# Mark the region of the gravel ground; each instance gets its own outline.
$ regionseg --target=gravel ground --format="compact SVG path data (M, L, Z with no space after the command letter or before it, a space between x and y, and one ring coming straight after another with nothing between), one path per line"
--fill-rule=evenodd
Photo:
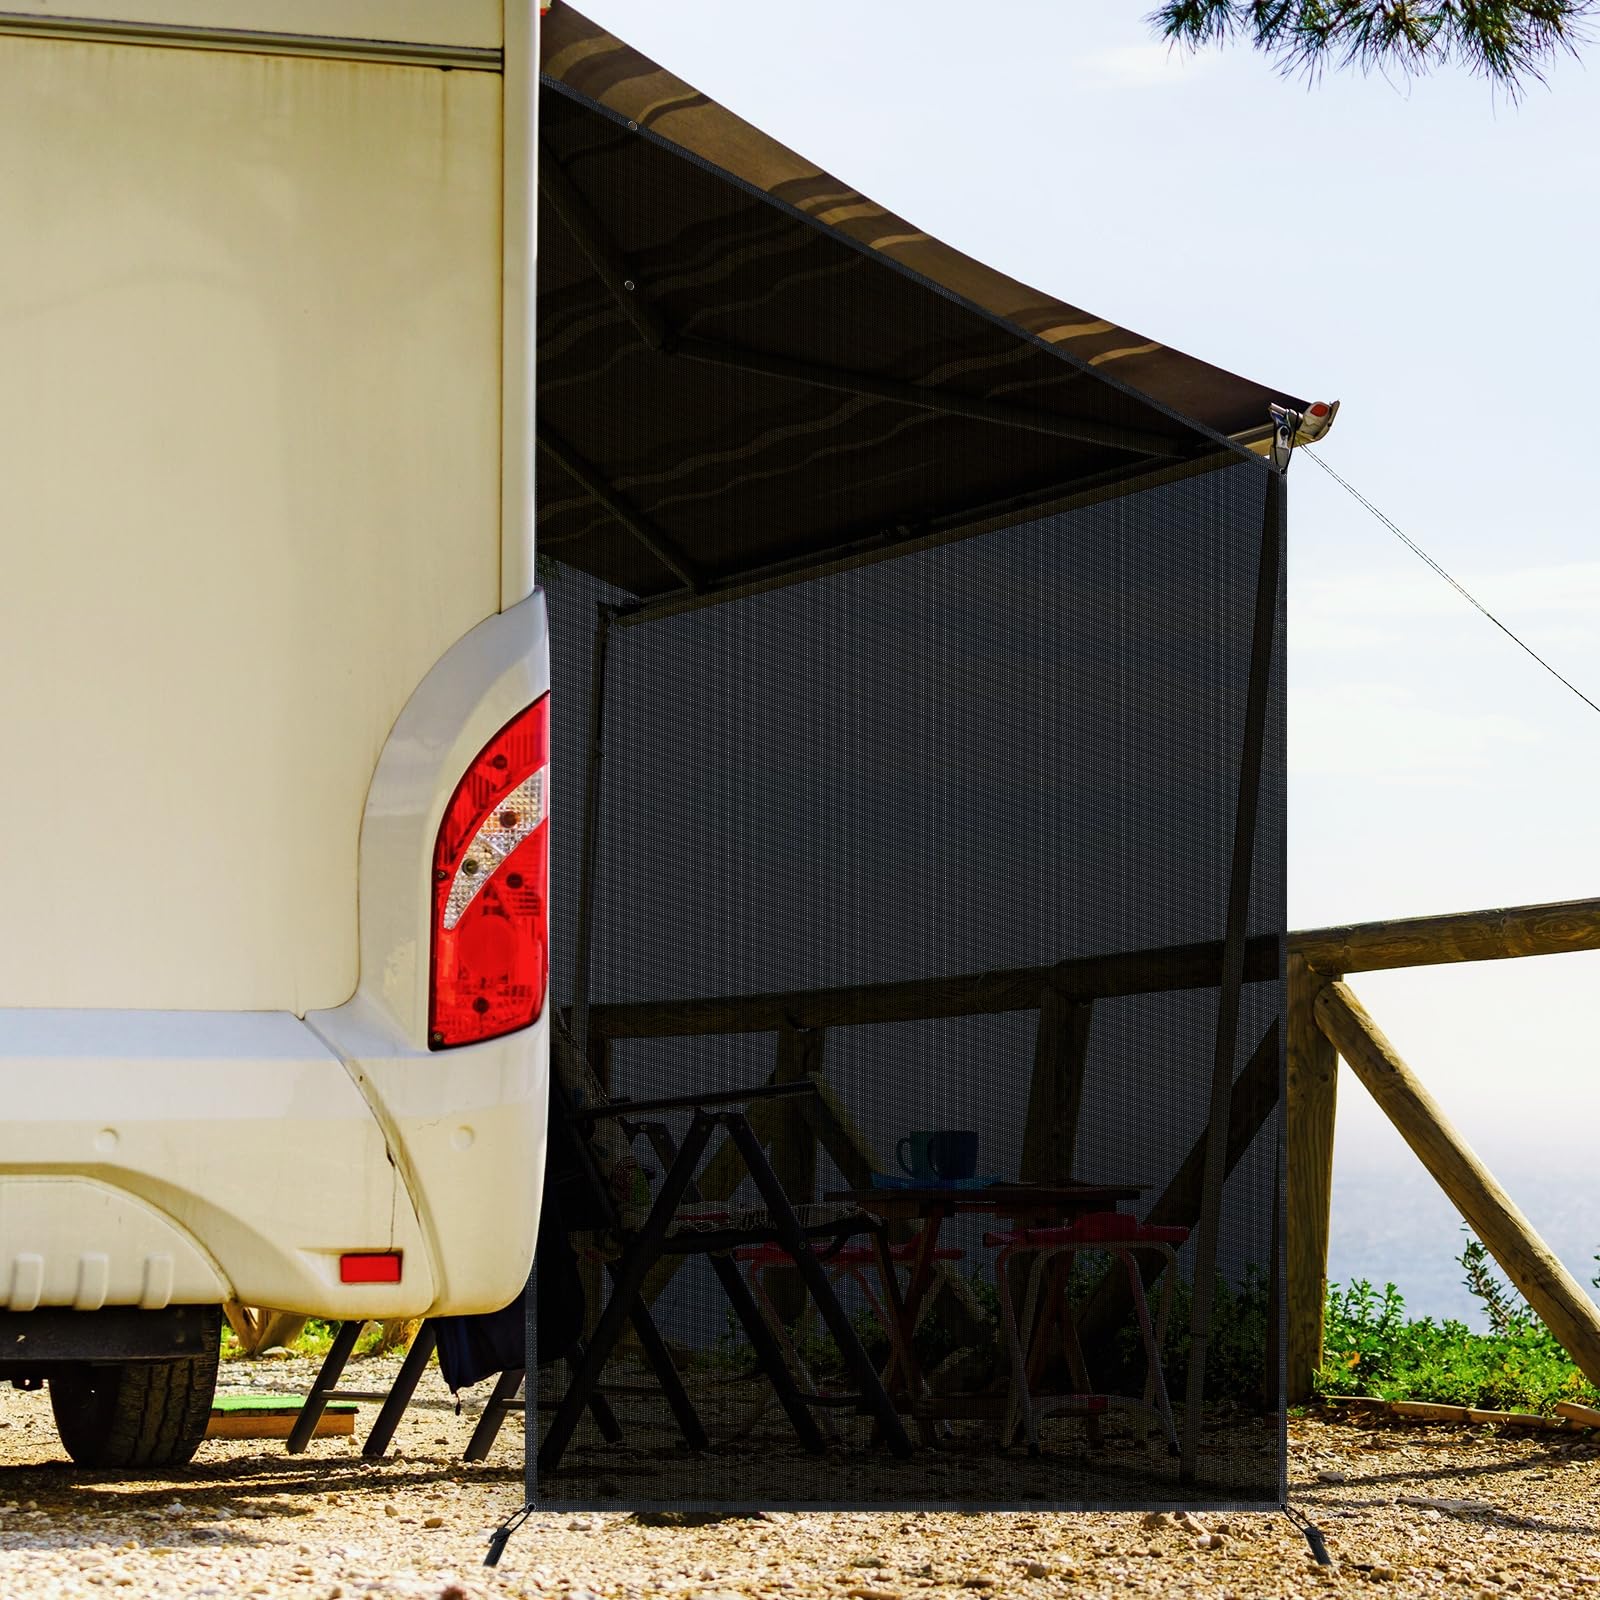
M659 1595L701 1600L826 1595L832 1600L939 1600L984 1590L1045 1599L1071 1595L1252 1597L1313 1594L1332 1588L1401 1595L1600 1596L1600 1434L1507 1436L1379 1421L1291 1422L1291 1499L1326 1530L1337 1569L1317 1569L1301 1537L1281 1515L1116 1516L788 1513L677 1526L620 1514L537 1513L516 1535L496 1573L480 1567L488 1531L519 1503L521 1433L508 1426L491 1461L472 1468L457 1460L473 1417L456 1415L434 1372L401 1429L398 1455L380 1466L361 1462L357 1445L373 1411L364 1406L356 1440L320 1439L305 1457L287 1458L280 1442L207 1442L188 1469L133 1477L81 1471L67 1463L53 1433L47 1396L0 1388L0 1596L47 1600L125 1592L138 1597L310 1596L479 1600L508 1595L578 1600ZM293 1361L227 1364L225 1387L261 1391L303 1389L312 1369ZM383 1388L395 1363L359 1362L351 1383Z

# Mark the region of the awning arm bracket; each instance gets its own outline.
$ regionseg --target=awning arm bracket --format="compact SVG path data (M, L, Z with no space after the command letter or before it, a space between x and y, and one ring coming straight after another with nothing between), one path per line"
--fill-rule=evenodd
M1271 462L1280 473L1286 473L1295 447L1302 418L1300 413L1287 407L1272 403L1268 407L1274 430L1271 449Z
M1277 403L1269 404L1268 410L1273 432L1271 459L1274 466L1280 473L1286 473L1294 449L1297 445L1314 443L1321 439L1331 427L1339 409L1339 402L1316 401L1302 412Z

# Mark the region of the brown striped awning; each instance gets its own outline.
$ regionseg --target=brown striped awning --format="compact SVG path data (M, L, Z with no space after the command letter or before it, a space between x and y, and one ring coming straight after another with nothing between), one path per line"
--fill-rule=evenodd
M1239 459L1240 445L1265 437L1269 402L1304 408L1293 395L1240 378L1035 290L939 242L751 126L562 3L542 23L539 284L539 549L645 599L679 592L708 594L827 562L864 560Z

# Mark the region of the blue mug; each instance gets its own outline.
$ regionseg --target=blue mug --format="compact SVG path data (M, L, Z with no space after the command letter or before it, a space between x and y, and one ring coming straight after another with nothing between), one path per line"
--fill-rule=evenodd
M912 1133L898 1141L896 1154L899 1164L909 1176L922 1181L950 1181L974 1177L977 1165L978 1137L977 1132L962 1130L931 1130Z

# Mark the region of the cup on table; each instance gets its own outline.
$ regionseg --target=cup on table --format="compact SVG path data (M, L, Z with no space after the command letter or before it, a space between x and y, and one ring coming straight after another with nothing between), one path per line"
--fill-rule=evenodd
M930 1130L914 1132L901 1139L897 1146L897 1159L903 1170L912 1178L925 1181L956 1180L974 1177L977 1165L978 1137L977 1132L962 1130Z

